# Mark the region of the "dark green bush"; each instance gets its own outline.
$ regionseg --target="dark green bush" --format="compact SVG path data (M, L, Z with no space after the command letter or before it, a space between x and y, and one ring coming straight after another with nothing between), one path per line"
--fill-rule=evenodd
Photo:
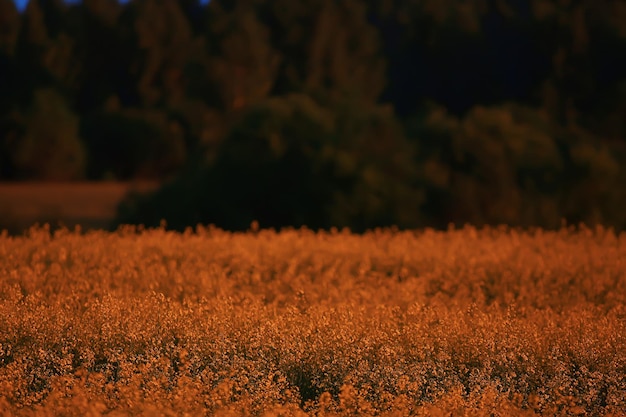
M125 109L98 112L85 119L81 128L89 157L88 178L96 180L111 178L122 180L134 178L159 178L176 171L182 165L187 155L183 129L163 111L154 110Z
M85 162L85 150L79 135L79 118L68 106L63 96L53 89L40 89L35 92L31 105L18 118L22 126L20 133L7 147L10 154L10 163L15 171L14 175L16 179L62 180L80 179L84 176Z
M566 128L549 119L542 111L518 105L507 105L499 107L475 107L461 119L453 117L440 108L433 108L407 125L409 135L418 138L421 148L417 163L428 200L425 211L443 227L445 222L481 224L507 224L512 226L558 228L563 220L572 223L602 224L623 229L626 225L626 217L618 207L624 207L626 196L623 185L626 173L624 169L624 148L617 143L610 144L578 127L572 126Z
M227 229L244 230L256 219L262 227L305 226L315 228L350 227L356 230L395 224L402 227L416 226L419 221L420 190L413 189L412 150L394 119L392 112L384 108L347 102L331 107L321 105L305 95L296 94L265 100L246 111L226 136L212 164L203 164L190 168L176 180L148 198L127 200L121 208L119 221L156 225L164 218L172 228L180 228L197 223L214 223Z

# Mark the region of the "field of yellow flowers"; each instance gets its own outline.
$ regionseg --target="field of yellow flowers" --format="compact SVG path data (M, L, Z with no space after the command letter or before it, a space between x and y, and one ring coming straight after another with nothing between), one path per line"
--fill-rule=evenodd
M33 228L23 237L0 236L0 416L409 416L549 416L572 415L626 416L626 235L602 229L571 228L558 231L462 228L445 232L378 230L357 236L346 231L266 230L232 233L206 226L182 233L126 227L112 233Z

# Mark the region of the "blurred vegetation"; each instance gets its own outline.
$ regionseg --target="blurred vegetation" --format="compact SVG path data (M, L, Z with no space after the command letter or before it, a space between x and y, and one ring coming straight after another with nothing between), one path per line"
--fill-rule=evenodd
M87 0L69 5L60 0L31 0L23 13L18 13L12 0L0 0L0 180L149 179L164 181L163 189L150 197L131 196L120 209L119 221L157 225L163 217L175 229L201 222L236 229L246 228L256 219L264 228L306 224L312 227L348 226L357 231L382 225L447 227L448 223L500 224L555 228L566 222L600 223L624 230L626 223L626 133L626 8L620 0L597 2L542 0L447 1L433 0L298 0L212 1L205 7L195 0L134 0L123 6L114 0Z
M212 227L199 227L180 234L160 228L141 231L129 225L113 233L98 231L87 234L33 227L20 239L1 234L0 327L0 408L2 416L222 416L364 417L499 416L522 417L586 416L613 417L626 415L626 307L625 238L603 228L565 228L555 231L468 227L443 232L430 229L403 231L380 229L358 235L336 230L315 232L308 228L274 231L266 229L237 234Z
M55 91L50 89L41 89L34 92L33 102L23 113L16 115L16 121L21 129L22 133L14 142L7 145L11 160L16 170L20 174L18 178L30 179L37 178L44 178L52 180L68 180L81 178L84 170L85 156L84 146L78 137L79 125L78 117L68 108L63 97Z

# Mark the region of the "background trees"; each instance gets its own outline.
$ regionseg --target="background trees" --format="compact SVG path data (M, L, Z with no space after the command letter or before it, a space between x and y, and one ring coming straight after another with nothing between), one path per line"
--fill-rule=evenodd
M0 175L2 179L167 179L162 192L145 200L128 200L120 220L157 223L163 215L179 228L199 220L231 228L245 228L255 218L264 226L307 225L314 227L349 226L356 229L395 224L405 227L469 222L558 227L562 220L599 222L623 228L626 140L626 9L620 0L601 2L541 0L446 1L390 0L276 0L230 1L214 0L204 7L194 0L134 0L123 6L114 0L85 0L71 6L59 0L32 0L21 14L10 0L0 0Z

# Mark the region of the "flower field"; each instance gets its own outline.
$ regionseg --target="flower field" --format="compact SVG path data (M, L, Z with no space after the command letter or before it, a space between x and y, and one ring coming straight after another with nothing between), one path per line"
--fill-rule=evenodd
M23 237L0 236L0 415L5 416L428 416L626 416L626 236L602 229L576 229L519 231L502 228L409 231L379 230L356 236L346 231L314 232L308 229L238 233L200 227L182 234L163 230L139 230L128 227L114 233L32 229Z

